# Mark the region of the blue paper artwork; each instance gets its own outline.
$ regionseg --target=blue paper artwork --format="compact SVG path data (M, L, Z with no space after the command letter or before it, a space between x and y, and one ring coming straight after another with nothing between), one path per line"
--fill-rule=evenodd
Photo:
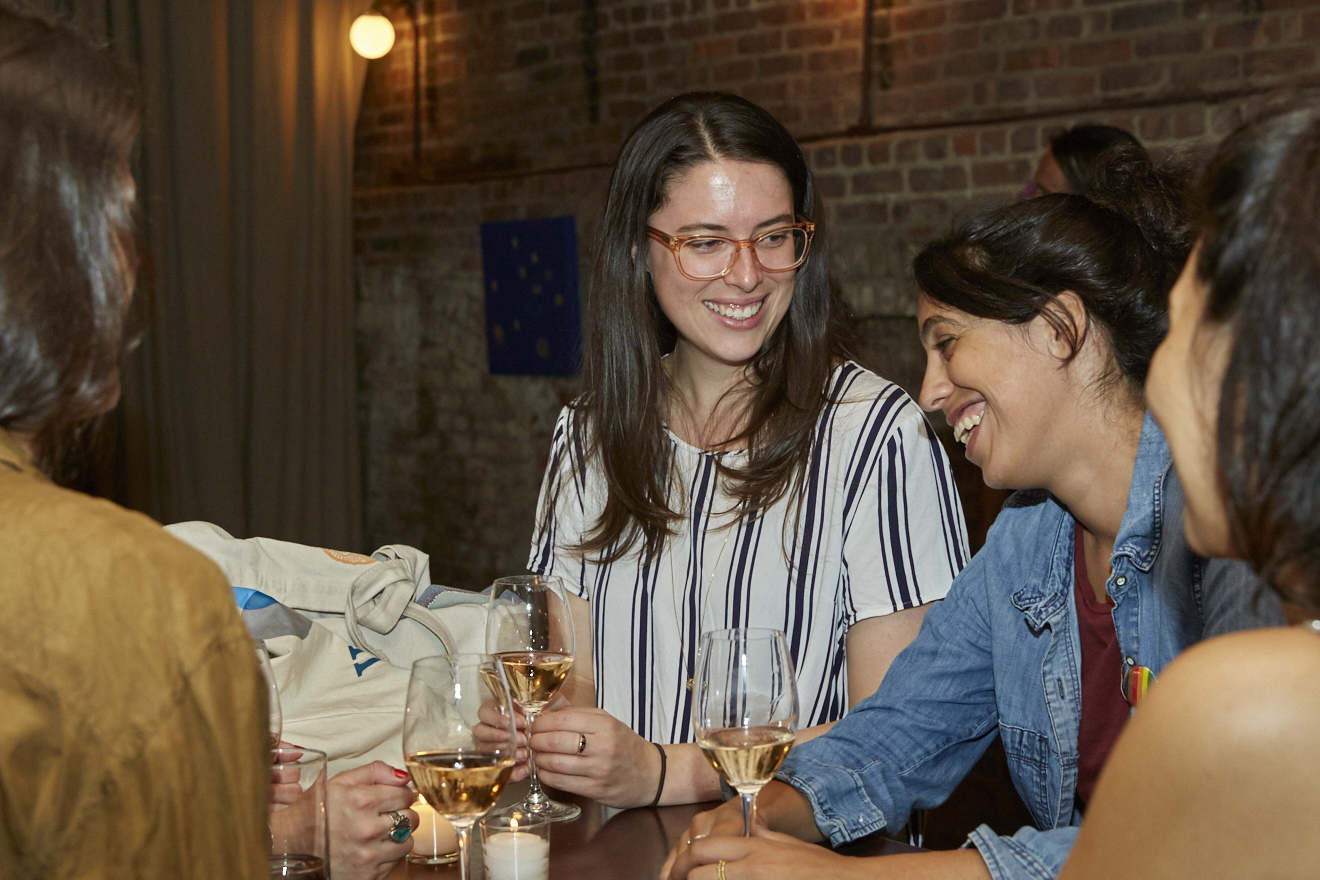
M493 375L573 375L578 372L581 344L575 217L569 216L482 223L481 232L489 372Z

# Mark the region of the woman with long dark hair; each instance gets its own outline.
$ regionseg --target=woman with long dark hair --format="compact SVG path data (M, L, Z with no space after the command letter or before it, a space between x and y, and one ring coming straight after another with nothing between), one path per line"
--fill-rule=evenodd
M1166 433L1187 495L1186 538L1202 554L1245 558L1268 585L1312 615L1320 611L1320 102L1310 102L1273 108L1226 137L1204 173L1197 198L1199 244L1171 293L1170 333L1156 355L1147 387L1152 409ZM1096 791L1095 803L1062 876L1073 878L1307 878L1315 876L1320 820L1320 624L1310 621L1298 627L1235 634L1199 645L1169 668L1120 740Z
M0 559L2 658L0 662L0 875L8 878L93 877L267 877L269 779L265 696L250 637L237 614L228 584L215 566L141 515L54 485L43 471L53 470L78 427L114 406L119 395L118 369L136 269L130 155L141 117L134 79L110 56L64 28L0 7Z
M567 695L577 704L541 716L532 741L544 781L619 806L703 800L719 796L718 778L691 739L689 685L701 632L732 626L761 626L785 631L798 675L801 739L812 736L874 690L892 659L914 637L927 604L941 597L966 559L965 530L945 455L917 407L902 390L849 360L848 315L830 275L826 237L810 171L790 134L764 110L736 96L698 92L669 100L639 123L623 147L610 187L590 295L583 396L563 411L557 426L529 568L563 577L573 594L579 651Z
M759 813L778 834L765 841L726 836L742 832L736 812L724 807L694 820L667 877L732 880L827 876L1036 879L1057 873L1070 851L1103 763L1150 679L1187 646L1212 635L1282 620L1277 603L1253 604L1246 566L1197 556L1182 537L1183 497L1162 432L1147 413L1142 389L1152 354L1165 333L1167 294L1188 251L1179 195L1140 150L1114 155L1088 196L1054 194L989 210L924 249L915 260L921 340L928 356L920 403L941 410L990 486L1017 489L991 528L985 546L957 578L946 599L928 613L919 637L895 661L879 689L825 735L790 751L778 779L760 795ZM942 804L995 737L1002 740L1015 787L1035 823L1005 837L982 825L962 850L887 857L877 862L849 859L795 838L843 843L882 829L900 830L913 810Z

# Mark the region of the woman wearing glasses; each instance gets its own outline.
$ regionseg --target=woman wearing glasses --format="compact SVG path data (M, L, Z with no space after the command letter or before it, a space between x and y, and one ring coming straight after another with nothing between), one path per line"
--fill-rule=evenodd
M529 568L561 577L574 595L579 650L565 706L538 719L533 740L542 781L622 807L714 799L719 780L691 740L689 683L701 632L732 626L770 627L786 632L799 680L801 739L809 738L875 689L893 657L914 637L929 602L942 597L967 558L965 529L946 458L919 410L902 390L848 360L847 312L832 282L810 171L790 134L764 110L735 96L701 93L672 98L641 121L622 149L608 196L589 306L589 332L584 361L585 393L564 410L557 425Z

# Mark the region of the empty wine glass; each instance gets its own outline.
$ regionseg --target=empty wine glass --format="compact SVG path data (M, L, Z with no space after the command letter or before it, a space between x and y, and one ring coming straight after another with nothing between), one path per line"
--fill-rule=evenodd
M465 880L469 877L469 833L472 826L493 807L513 771L516 753L514 712L501 664L485 654L454 654L418 659L413 665L409 683L402 736L405 762L415 787L433 809L453 824L459 843L460 877Z
M782 631L768 629L736 628L704 633L699 644L691 717L697 742L718 774L741 795L745 836L751 836L757 792L774 777L795 738L798 710L795 674Z
M513 808L553 822L577 819L581 811L578 806L553 801L544 792L540 784L530 743L530 728L541 712L557 693L571 670L575 648L573 624L566 594L560 579L554 576L524 575L497 579L492 586L488 609L486 647L502 664L511 690L512 700L524 714L528 736L529 793L523 803Z

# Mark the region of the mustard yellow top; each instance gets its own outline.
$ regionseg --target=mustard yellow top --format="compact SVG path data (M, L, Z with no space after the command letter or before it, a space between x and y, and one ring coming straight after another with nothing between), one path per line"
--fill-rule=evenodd
M9 880L77 878L266 878L269 783L265 703L253 647L223 575L210 561L175 539L147 517L50 483L12 437L0 430L0 876Z

